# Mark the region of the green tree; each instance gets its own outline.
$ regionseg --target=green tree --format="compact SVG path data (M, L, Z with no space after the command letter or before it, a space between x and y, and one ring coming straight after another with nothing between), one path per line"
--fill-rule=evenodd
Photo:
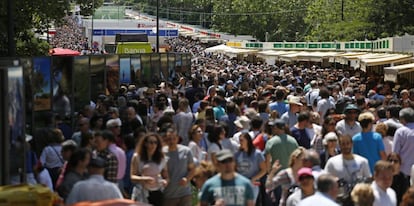
M38 54L47 54L47 49L45 49L45 44L34 38L33 30L36 30L40 32L46 32L47 28L53 23L58 24L59 22L66 14L65 12L69 10L69 5L68 1L40 0L20 0L18 1L14 1L14 7L13 11L14 15L13 22L16 44L16 51L18 56ZM7 0L0 0L0 56L7 56L8 54L7 27L8 29L7 20Z

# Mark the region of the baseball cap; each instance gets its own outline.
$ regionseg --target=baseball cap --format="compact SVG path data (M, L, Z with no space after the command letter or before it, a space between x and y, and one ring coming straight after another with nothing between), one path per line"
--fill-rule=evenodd
M305 167L304 167L300 169L299 170L297 174L298 174L298 179L301 179L299 178L309 176L313 178L314 178L312 173L312 169Z
M228 149L224 149L216 153L216 157L217 161L219 161L220 162L230 158L234 158L234 157L233 153L229 150Z

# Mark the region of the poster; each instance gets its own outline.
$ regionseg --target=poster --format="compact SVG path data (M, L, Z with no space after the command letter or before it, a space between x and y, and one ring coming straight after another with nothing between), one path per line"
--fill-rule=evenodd
M166 81L168 81L169 76L168 63L168 54L166 53L162 53L160 54L161 66L161 70L160 74L161 76L161 80Z
M176 72L175 70L176 60L175 56L176 57L174 53L170 53L169 55L168 53L168 77L169 75L168 80L170 82L174 82L174 81L176 78Z
M25 89L24 87L25 92L24 99L25 99L26 123L26 131L31 134L32 134L33 123L32 119L33 115L32 108L33 110L33 97L32 78L33 66L32 62L32 58L22 58L20 61L21 65L23 68L23 74Z
M132 69L131 73L131 78L135 84L140 85L141 83L141 60L140 55L134 55L132 56L131 57L131 69Z
M160 82L160 54L158 53L154 53L152 54L151 55L151 62L152 82L156 82L156 83Z
M8 97L9 107L8 116L10 132L11 145L15 145L18 141L22 141L24 137L25 124L24 111L24 96L23 69L20 65L19 67L8 67Z
M73 82L74 90L73 94L74 98L74 110L75 112L79 112L85 105L89 105L90 97L90 86L89 81L90 83L89 64L89 56L76 56L78 57L74 57L74 64L73 62L74 68L74 75Z
M52 104L53 112L60 116L63 119L69 118L72 113L73 100L71 97L73 92L72 89L72 79L73 57L52 57L52 91L53 96L52 99Z
M131 82L131 61L130 57L121 57L120 60L120 64L119 62L120 68L120 84L130 84Z
M176 53L176 61L175 68L176 72L181 72L183 64L182 63L182 54L178 53Z
M151 72L151 63L150 54L142 54L141 57L141 66L142 70L141 71L142 79L142 83L145 85L152 83Z
M93 55L91 56L90 57L90 84L91 100L95 102L96 102L98 95L103 94L105 94L105 56L101 55Z
M107 84L106 85L106 90L107 88L106 94L114 94L118 93L119 85L119 71L120 73L119 64L119 56L117 55L110 55L106 56L106 75L107 73L106 80Z
M51 66L51 59L48 57L39 57L33 59L33 67L31 87L34 98L34 102L33 109L35 111L42 111L51 109L51 74L50 70Z

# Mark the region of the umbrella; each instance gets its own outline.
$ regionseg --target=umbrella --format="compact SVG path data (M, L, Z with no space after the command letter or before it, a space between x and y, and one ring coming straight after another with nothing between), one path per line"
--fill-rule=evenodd
M55 49L51 49L49 53L51 54L49 55L58 56L79 56L80 54L80 52L74 50L61 48L53 48Z

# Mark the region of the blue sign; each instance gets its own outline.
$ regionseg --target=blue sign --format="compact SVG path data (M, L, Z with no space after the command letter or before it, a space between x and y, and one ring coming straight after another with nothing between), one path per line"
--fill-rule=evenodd
M93 32L93 36L115 36L115 35L120 33L129 34L144 33L148 35L149 36L156 36L156 33L154 32L150 29L94 29ZM176 29L160 29L159 32L159 36L164 37L177 37L178 35L178 30Z

